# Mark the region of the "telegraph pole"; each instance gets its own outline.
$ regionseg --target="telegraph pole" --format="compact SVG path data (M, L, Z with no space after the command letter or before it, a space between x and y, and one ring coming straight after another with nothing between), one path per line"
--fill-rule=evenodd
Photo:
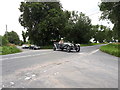
M6 32L7 30L7 23L6 25Z
M8 40L7 33L7 23L6 26L5 36Z
M6 29L5 34L7 34L7 23L6 25Z

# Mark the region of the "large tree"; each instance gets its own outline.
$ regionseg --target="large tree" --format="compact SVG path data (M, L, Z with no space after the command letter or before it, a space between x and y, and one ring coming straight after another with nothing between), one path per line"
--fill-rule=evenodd
M49 44L51 40L55 39L55 40L59 39L60 33L60 29L61 31L64 27L65 23L64 19L65 21L65 16L63 12L61 4L58 2L22 2L19 9L22 14L21 15L19 19L19 21L23 27L25 27L27 30L29 38L29 40L35 44L40 45L42 45Z
M115 40L116 38L120 43L120 37L117 35L120 35L120 2L103 2L98 6L100 7L100 11L102 11L101 19L109 19L114 25L114 29L113 27L114 33Z
M66 34L65 32L65 38L66 36L67 40L72 41L76 43L89 43L89 42L92 37L92 35L91 31L92 33L91 28L91 21L88 16L85 16L85 14L76 12L75 11L71 11L73 12L70 12L70 17L67 24L66 25L65 30Z
M27 32L23 31L22 32L23 42L26 43L26 39L28 35L27 36Z

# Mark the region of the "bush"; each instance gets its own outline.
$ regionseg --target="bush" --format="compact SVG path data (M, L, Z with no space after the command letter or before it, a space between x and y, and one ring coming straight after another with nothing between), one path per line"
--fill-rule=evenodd
M3 46L8 44L9 43L7 39L3 36L0 35L0 46Z
M1 52L2 55L15 53L21 52L22 51L15 46L3 46L1 50L2 50L2 54Z
M120 47L120 44L116 43L112 44L110 44L103 46L100 47L100 50L107 53L115 56L120 57L120 49L119 51Z

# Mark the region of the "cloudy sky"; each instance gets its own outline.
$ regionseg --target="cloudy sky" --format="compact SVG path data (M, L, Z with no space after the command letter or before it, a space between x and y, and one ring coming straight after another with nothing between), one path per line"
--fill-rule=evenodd
M12 30L16 32L17 32L20 37L21 40L22 38L21 33L23 32L21 31L25 29L19 24L19 23L18 19L21 13L20 12L18 8L19 8L20 4L21 1L25 1L23 0L2 0L0 4L0 9L1 13L0 18L0 35L4 35L6 29L6 25L7 25L7 29L8 31L12 31ZM73 11L73 10L77 11L82 12L89 16L92 21L92 24L96 25L97 24L101 24L106 25L111 27L113 26L112 24L108 24L107 21L99 21L99 16L100 18L101 12L99 10L98 4L101 3L101 0L60 0L60 1L62 5L65 10Z

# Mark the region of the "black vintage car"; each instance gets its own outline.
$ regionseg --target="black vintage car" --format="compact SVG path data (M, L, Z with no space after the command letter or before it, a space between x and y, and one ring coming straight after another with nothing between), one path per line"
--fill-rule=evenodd
M37 50L40 49L40 46L34 45L30 45L29 49Z
M80 50L80 44L75 44L67 42L66 42L62 44L57 43L59 42L55 42L53 48L54 51L59 50L66 50L68 52L72 51L70 50L75 50L77 52L81 51Z

